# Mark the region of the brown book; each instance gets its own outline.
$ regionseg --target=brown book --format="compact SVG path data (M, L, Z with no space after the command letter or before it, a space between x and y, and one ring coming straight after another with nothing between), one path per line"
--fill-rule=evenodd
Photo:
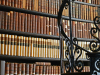
M31 10L31 0L28 0L28 10Z
M8 12L4 12L4 29L7 29L7 22L8 16Z
M14 63L14 75L17 75L18 65L18 63Z
M77 32L78 30L77 25L78 27L77 22L76 20L75 22L75 35L76 39L78 36Z
M39 75L39 66L36 66L35 71L35 75Z
M56 18L52 18L52 35L55 35L55 23L54 25L55 21L54 23L55 19Z
M21 31L21 13L19 11L18 16L18 31Z
M5 42L4 46L5 44L4 49L4 55L7 55L8 45L8 34L5 34Z
M88 11L89 13L89 8L88 10L89 6L87 4L86 7L86 20L89 20L88 15L89 15Z
M29 75L27 74L29 74L29 64L27 64L29 63L25 64L25 74Z
M42 74L45 75L46 73L46 66L43 66L43 69Z
M44 66L39 66L39 75L42 75L43 67Z
M81 4L78 4L78 18L81 19Z
M75 13L75 17L78 18L78 4L75 4L75 8L76 12Z
M48 75L51 75L51 66L48 66Z
M20 75L22 70L21 67L22 69L22 63L18 63L17 74L19 74Z
M21 72L22 75L25 75L25 63L22 63Z
M6 12L2 11L2 15L1 24L1 29L4 29L4 17L5 13Z
M86 5L84 5L84 17L85 21L87 16L85 15L87 14L86 9Z
M39 21L37 22L37 33L40 34L41 31L41 27L40 27L41 25L43 26L43 24L40 24L43 23L43 20L42 21L43 17L40 16L37 16L37 20ZM40 23L40 22L42 22Z
M28 14L27 17L27 32L30 32L30 14Z
M56 73L56 66L53 66L53 74L55 75Z
M49 34L49 21L50 21L48 16L47 18L46 16L46 34L50 35Z
M10 11L10 30L13 30L13 11Z
M31 0L31 9L33 12L34 8L34 0Z
M2 22L2 13L4 12L0 11L0 28L1 30Z
M20 8L20 1L22 0L18 0L18 4L17 7Z
M36 18L38 18L36 14L35 16L35 33L37 33L37 27L38 19Z
M49 35L52 35L52 18L49 18Z
M46 66L46 74L48 74L48 66Z
M27 32L27 14L25 14L24 25L24 32Z
M35 75L36 64L33 64L32 74Z
M30 16L30 33L32 33L32 22L33 18L31 14Z
M18 6L17 3L18 5L18 0L14 0L14 7L18 8L16 7Z
M9 71L10 75L13 74L14 74L14 63L10 63L10 67Z
M34 28L36 28L35 23L35 15L32 15L32 33L35 33L36 29Z
M8 6L11 6L11 0L8 0Z
M14 0L11 0L11 6L14 7Z
M24 32L24 22L25 14L23 13L21 13L21 31Z
M46 17L43 17L43 34L46 34Z
M14 20L15 20L15 31L18 31L18 12L16 12L16 16Z
M13 15L13 29L15 32L15 28L16 18L16 12L14 10Z
M5 75L9 75L10 63L6 62L5 65Z
M72 2L72 17L75 18L75 4L76 3ZM78 5L78 9L80 8ZM80 5L80 4L79 3L79 5ZM79 11L80 11L81 10L79 10ZM80 14L80 13L79 12L79 14Z
M90 10L91 13L90 14L92 15L90 16L92 21L93 21L93 7L91 5Z
M34 64L29 64L29 74L32 75L33 65Z

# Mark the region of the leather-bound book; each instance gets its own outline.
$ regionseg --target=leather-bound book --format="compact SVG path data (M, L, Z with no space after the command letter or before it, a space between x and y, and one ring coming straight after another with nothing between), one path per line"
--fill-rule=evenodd
M16 7L18 6L17 3L18 5L18 0L14 0L14 7L18 8Z
M21 75L25 75L25 64L27 63L22 63L21 71Z
M14 35L14 50L13 53L15 57L17 53L16 54L17 50L17 35Z
M14 0L11 0L11 6L14 7Z
M28 37L25 37L25 56L28 56Z
M6 12L2 11L2 15L1 22L1 29L4 29L4 17L5 13Z
M18 31L18 12L16 12L15 24L15 31Z
M11 6L11 0L8 0L8 6Z
M85 21L87 16L85 15L87 14L86 11L86 5L84 5L84 17Z
M39 75L39 66L36 66L35 71L35 75Z
M34 8L34 0L31 0L31 9L33 12Z
M28 0L28 10L31 10L31 0Z
M32 75L33 65L34 64L29 64L29 75Z
M36 30L34 29L36 28L35 25L35 15L32 15L32 33L35 33Z
M0 11L0 29L2 25L2 11Z
M75 21L72 21L72 37L75 37Z
M24 25L24 32L27 32L27 14L25 14Z
M37 32L39 35L41 30L42 32L41 28L43 26L43 21L42 23L43 19L42 21L43 18L41 16L37 16L37 21L38 19L37 26ZM41 25L41 27L39 26ZM40 24L40 22L41 22L41 23Z
M5 75L9 75L10 63L6 62L5 65Z
M50 22L49 17L47 17L46 20L46 34L50 35L49 34L49 20Z
M17 39L17 56L20 56L20 36L18 36Z
M21 13L19 11L18 16L18 31L21 31Z
M75 18L75 4L76 3L72 2L72 17ZM68 13L67 11L66 13ZM79 3L79 5L80 5L80 4ZM79 9L79 11L80 11L80 10ZM79 12L79 14L80 14L80 13Z
M14 74L14 63L10 63L10 65L9 74L12 75Z
M37 64L33 64L32 74L35 75L36 65Z
M4 49L5 41L5 34L1 34L1 54L4 55L4 51L5 47Z
M31 13L30 18L30 33L32 33L32 27L33 15Z
M14 51L14 35L11 35L11 48L10 52L12 53L9 54L13 56L14 54L13 55Z
M78 18L81 19L81 4L78 4ZM74 12L75 12L75 11L74 10Z
M8 16L8 12L4 12L4 29L7 29L7 24Z
M37 33L37 27L38 19L36 18L38 18L36 14L35 16L35 33Z
M13 15L13 29L15 32L15 28L16 18L16 12L14 10Z
M29 64L27 64L29 63L25 64L25 74L28 75L29 75Z
M28 57L30 57L31 45L31 37L28 37Z
M34 47L33 51L34 55L33 53L33 57L36 57L36 38L34 38L33 41L33 49Z
M20 8L20 4L21 0L18 0L18 6L16 7Z
M30 14L27 14L27 32L30 32Z
M78 33L78 27L77 29L78 24L77 26L77 21L75 21L75 35L76 39L78 36L77 31Z
M34 37L31 37L31 48L30 53L30 57L33 57L34 55L34 45L33 47L34 43Z
M46 66L46 75L48 75L48 66Z
M41 57L41 51L42 53L41 48L41 38L38 38L38 57Z
M25 14L23 13L21 13L21 31L24 32L24 24Z
M7 55L10 55L11 45L11 35L8 35L8 48Z
M44 66L39 66L39 75L42 75L43 67Z
M87 4L86 7L86 20L89 20L88 15L89 17L89 8L88 10L89 6Z
M23 52L23 36L20 36L20 56L22 56Z
M18 63L14 63L14 75L17 75L18 65Z
M5 42L4 51L4 55L7 55L8 45L8 34L5 34Z

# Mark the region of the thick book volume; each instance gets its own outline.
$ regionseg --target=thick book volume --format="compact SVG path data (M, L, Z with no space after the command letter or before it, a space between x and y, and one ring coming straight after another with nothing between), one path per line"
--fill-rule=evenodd
M9 73L10 63L5 63L5 75L9 75Z

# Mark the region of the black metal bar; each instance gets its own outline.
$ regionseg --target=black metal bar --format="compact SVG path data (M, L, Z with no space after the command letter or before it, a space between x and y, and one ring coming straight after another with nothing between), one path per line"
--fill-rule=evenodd
M7 12L12 11L13 11L25 13L36 15L44 16L48 17L57 18L59 17L56 15L46 13L34 11L24 9L12 7L8 6L0 5L0 11L9 11ZM72 18L73 21L77 21L84 22L93 23L93 21L80 19L74 18ZM62 16L63 19L69 20L69 17L65 16Z
M18 31L8 30L4 29L0 29L0 33L5 34L15 35L22 36L28 36L41 38L50 39L59 39L59 36L49 35L43 34L31 33Z
M79 59L78 60L85 61L89 61L91 60L83 59ZM67 59L63 59L63 61L69 61ZM76 59L73 60L76 61Z
M56 58L48 58L36 57L28 57L20 56L16 56L4 55L0 55L0 60L10 60L8 61L12 60L14 62L20 62L18 61L23 62L39 62L37 61L41 62L39 61L45 62L49 62L56 61L54 62L59 61L60 63L60 59Z
M71 9L70 0L69 1L69 19L70 23L69 21L70 25L70 43L71 47L70 45L71 49L70 47L71 51L71 65L72 73L74 71L74 67L73 69L74 65L74 61L73 50L73 46L72 33L72 27L71 20L72 22L71 17Z
M75 3L87 5L97 7L99 7L99 5L87 3L78 1L74 1Z

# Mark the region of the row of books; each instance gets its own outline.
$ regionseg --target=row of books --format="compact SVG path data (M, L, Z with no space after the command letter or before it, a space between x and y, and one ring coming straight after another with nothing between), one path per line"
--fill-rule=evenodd
M56 18L52 18L40 16L28 14L26 14L18 12L11 11L9 12L0 11L0 28L3 29L11 30L18 31L26 32L33 33L44 34L53 35L57 35L58 37L59 33L58 34L59 31L57 23L57 19Z
M80 42L80 40L77 44L81 47L91 52L89 45L90 45L90 42ZM64 40L63 43L63 53L64 51L63 56L64 54L63 58L66 59L66 55L65 57L66 53L65 55L66 51L67 49L68 51L68 45L67 47ZM75 53L74 56L74 58L77 58L81 52L79 51L79 53L77 53L78 49L76 52L75 50L76 48L74 44L73 47L73 53ZM86 59L86 52L82 50L82 53L80 57L78 58L81 59ZM99 43L98 46L97 48L99 48ZM69 57L68 55L67 57ZM95 49L96 49L96 48L95 47Z
M90 66L84 66L83 70L80 72L90 72ZM66 73L65 67L64 69L64 73ZM76 71L74 68L74 72L77 72L79 71ZM78 69L78 67L76 68Z
M8 1L4 0L0 0L0 4L9 6L19 8L30 10L35 11L43 12L52 14L56 14L57 15L59 8L59 0L6 0Z
M40 63L42 62L30 63L16 63L6 62L5 65L5 75L43 75L41 74L46 75L44 74L48 75L46 74L52 75L50 74L55 75L61 75L60 70L60 66L53 66L50 64L49 63L49 61L46 65L44 61L43 65L39 65L36 63ZM49 65L47 65L48 63Z
M97 4L99 5L100 4L100 0L74 0L77 1L89 3L98 5Z
M92 20L92 22L97 15L98 17L98 7L88 6L90 5L85 5L77 3L71 2L71 17L81 19L88 20ZM69 11L68 13L69 9L69 6L66 10L65 7L62 14L64 16L69 16Z
M45 39L41 38L29 37L22 36L12 35L4 34L0 34L0 47L1 49L0 54L5 55L19 56L34 57L38 57L53 58L60 58L59 42L59 40Z
M89 23L76 21L72 21L72 37L81 38L83 38L94 39L90 33L91 29L92 28L96 28L94 24L93 23ZM63 23L62 27L63 25L63 29L67 36L70 37L70 29L69 20L63 20L62 24ZM93 34L98 37L99 36L100 36L99 32L97 30L97 33ZM99 25L98 26L99 28Z

